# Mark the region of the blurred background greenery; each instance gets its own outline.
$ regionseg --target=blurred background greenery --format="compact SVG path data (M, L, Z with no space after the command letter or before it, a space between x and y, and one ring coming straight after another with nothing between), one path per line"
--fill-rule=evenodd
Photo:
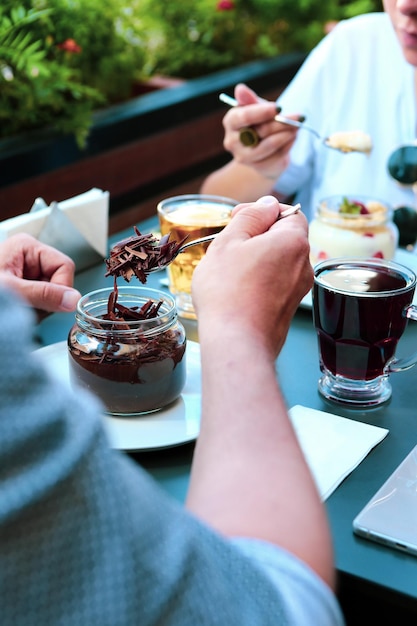
M164 75L190 79L259 59L268 58L294 51L308 52L324 35L334 22L362 13L381 10L381 0L20 0L2 0L0 8L0 139L35 129L50 127L61 132L74 134L80 146L84 145L92 120L92 113L97 108L129 98L136 83L156 75Z

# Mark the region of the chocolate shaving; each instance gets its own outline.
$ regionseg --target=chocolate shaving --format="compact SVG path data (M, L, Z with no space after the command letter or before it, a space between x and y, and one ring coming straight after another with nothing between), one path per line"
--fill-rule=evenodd
M134 275L145 285L148 273L156 269L164 267L176 257L179 249L186 239L186 237L180 241L170 241L170 233L158 239L153 233L143 234L134 226L135 235L118 242L111 250L109 258L105 260L107 269L105 277L112 275L114 279L114 288L108 300L107 314L103 316L102 320L119 321L130 321L150 319L157 317L162 302L156 303L150 300L139 309L126 307L117 302L118 294L117 277L122 276L128 283Z
M122 276L128 283L134 275L144 284L147 278L147 274L152 271L159 268L163 268L173 260L177 254L179 249L184 242L185 238L179 242L175 241L170 241L170 234L162 236L159 241L153 233L143 234L134 226L135 235L119 242L112 249L109 258L105 260L107 268L106 277L110 275L116 276Z

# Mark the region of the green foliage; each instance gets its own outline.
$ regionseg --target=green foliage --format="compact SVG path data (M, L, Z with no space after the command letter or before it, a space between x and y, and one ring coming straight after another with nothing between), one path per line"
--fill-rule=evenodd
M50 126L59 132L73 133L79 145L84 146L90 128L94 109L107 103L115 102L129 96L132 85L140 74L144 59L144 52L140 44L128 40L129 17L123 13L117 0L3 0L0 9L0 137L6 137L21 132Z
M80 147L85 144L94 111L97 107L122 100L129 96L136 79L157 74L193 78L258 59L266 58L293 51L308 51L324 36L326 23L368 11L381 10L381 0L1 0L0 13L0 138L29 130L50 127L61 132L74 134Z
M348 2L341 0L256 0L152 0L137 0L137 9L143 17L141 27L147 42L147 62L144 69L148 74L158 73L191 78L257 59L267 58L295 50L308 52L325 34L324 24L367 11L380 10L380 0L355 0Z
M346 1L346 0L342 2L341 11L341 18L349 18L354 16L360 14L376 11L383 11L382 0L352 0Z
M45 56L44 52L39 41L34 41L29 32L25 32L19 27L28 26L47 13L32 10L26 11L22 6L11 9L10 15L4 15L0 7L1 28L0 33L0 57L4 63L14 63L16 70L23 72L29 75L33 74L36 67L41 64Z

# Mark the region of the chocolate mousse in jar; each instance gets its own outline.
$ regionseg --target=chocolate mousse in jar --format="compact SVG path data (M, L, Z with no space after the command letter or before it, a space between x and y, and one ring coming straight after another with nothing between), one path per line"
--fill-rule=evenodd
M316 214L309 227L310 259L313 266L323 260L330 258L343 257L378 258L390 260L394 257L398 244L398 230L393 221L393 213L391 208L388 204L381 201L359 195L350 197L344 196L335 196L322 200L318 206Z
M185 330L178 318L175 300L170 294L150 288L126 286L115 290L106 288L91 292L81 298L77 307L74 324L69 333L68 340L70 379L73 384L87 388L102 400L109 414L123 416L136 416L157 411L175 401L180 395L185 383L186 373L185 351L186 347Z

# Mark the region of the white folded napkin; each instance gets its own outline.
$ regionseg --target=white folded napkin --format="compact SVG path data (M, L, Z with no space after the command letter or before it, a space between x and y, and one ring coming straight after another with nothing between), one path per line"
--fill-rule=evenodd
M289 414L298 439L323 501L327 499L343 480L349 474L354 470L373 448L385 438L389 431L384 428L378 427L299 405L290 408Z
M62 251L74 260L77 270L81 270L102 260L107 254L109 199L109 193L96 187L84 193L60 202L54 202L49 206L40 198L36 199L32 208L29 212L17 216L0 222L0 241L5 239L19 232L29 233L37 239Z

